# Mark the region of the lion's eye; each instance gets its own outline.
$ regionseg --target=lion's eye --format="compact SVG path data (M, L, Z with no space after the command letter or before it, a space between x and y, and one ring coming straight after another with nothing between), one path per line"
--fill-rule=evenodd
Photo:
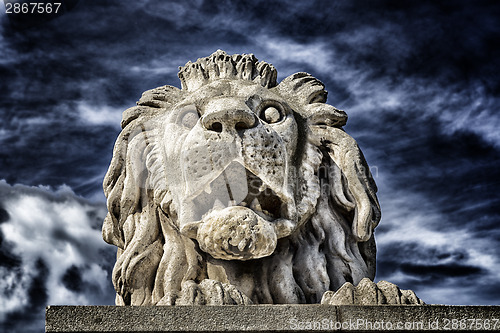
M189 128L193 128L196 124L199 118L198 114L195 112L188 112L186 113L185 113L182 119L182 125L185 127Z
M182 126L190 129L194 127L198 121L200 117L194 105L190 105L190 106L184 108L181 112L178 117L178 121Z
M261 119L270 124L276 123L282 120L283 116L283 112L280 107L274 106L267 106L261 111L260 116Z

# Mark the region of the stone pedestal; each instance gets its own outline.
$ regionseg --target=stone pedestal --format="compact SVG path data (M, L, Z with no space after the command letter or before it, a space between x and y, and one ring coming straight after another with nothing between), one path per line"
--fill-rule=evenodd
M88 306L49 306L46 310L46 332L68 333L73 332L291 332L327 332L336 330L355 331L405 330L500 330L500 306L447 306L441 305L407 306L386 305L378 306L338 306L316 305L256 305L254 306L170 306L146 307Z

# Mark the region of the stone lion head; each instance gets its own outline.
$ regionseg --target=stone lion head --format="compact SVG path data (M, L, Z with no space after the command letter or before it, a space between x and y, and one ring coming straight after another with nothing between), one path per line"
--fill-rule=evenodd
M229 55L220 50L207 57L188 63L178 71L182 89L166 86L144 92L137 105L123 112L122 131L116 142L110 167L104 179L104 190L109 211L103 225L104 240L119 247L112 278L117 294L116 303L120 305L294 303L318 303L327 290L336 290L346 282L357 283L366 277L373 279L375 272L375 246L373 231L381 216L376 194L376 186L362 154L356 143L342 128L348 120L345 112L325 103L327 93L319 80L304 72L294 74L277 83L277 71L273 66L250 55Z

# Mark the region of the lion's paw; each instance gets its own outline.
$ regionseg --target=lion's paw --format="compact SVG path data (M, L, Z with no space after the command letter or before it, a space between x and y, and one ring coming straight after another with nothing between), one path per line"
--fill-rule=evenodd
M255 259L268 256L272 254L277 244L277 237L272 224L256 214L249 209L243 207L235 206L219 211L213 212L204 217L203 223L200 227L197 234L197 239L201 250L210 254L213 258L228 260L242 260Z
M411 290L402 290L396 285L385 281L381 281L376 284L367 278L363 278L356 287L352 284L348 282L346 283L335 292L331 291L325 292L321 300L321 304L334 305L379 305L388 304L411 305L424 305L425 303L417 297L415 293Z
M205 279L198 284L193 281L187 281L182 284L180 297L175 302L176 305L248 305L253 303L249 298L238 290L235 286L208 279Z

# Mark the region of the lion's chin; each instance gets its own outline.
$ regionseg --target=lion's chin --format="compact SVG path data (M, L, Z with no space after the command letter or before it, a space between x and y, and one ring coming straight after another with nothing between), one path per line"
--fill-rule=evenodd
M248 208L239 206L233 206L219 210L213 211L204 217L201 224L198 229L196 238L199 244L201 250L209 254L216 259L231 260L246 260L262 258L271 255L275 250L278 238L273 224L258 215L252 210Z

